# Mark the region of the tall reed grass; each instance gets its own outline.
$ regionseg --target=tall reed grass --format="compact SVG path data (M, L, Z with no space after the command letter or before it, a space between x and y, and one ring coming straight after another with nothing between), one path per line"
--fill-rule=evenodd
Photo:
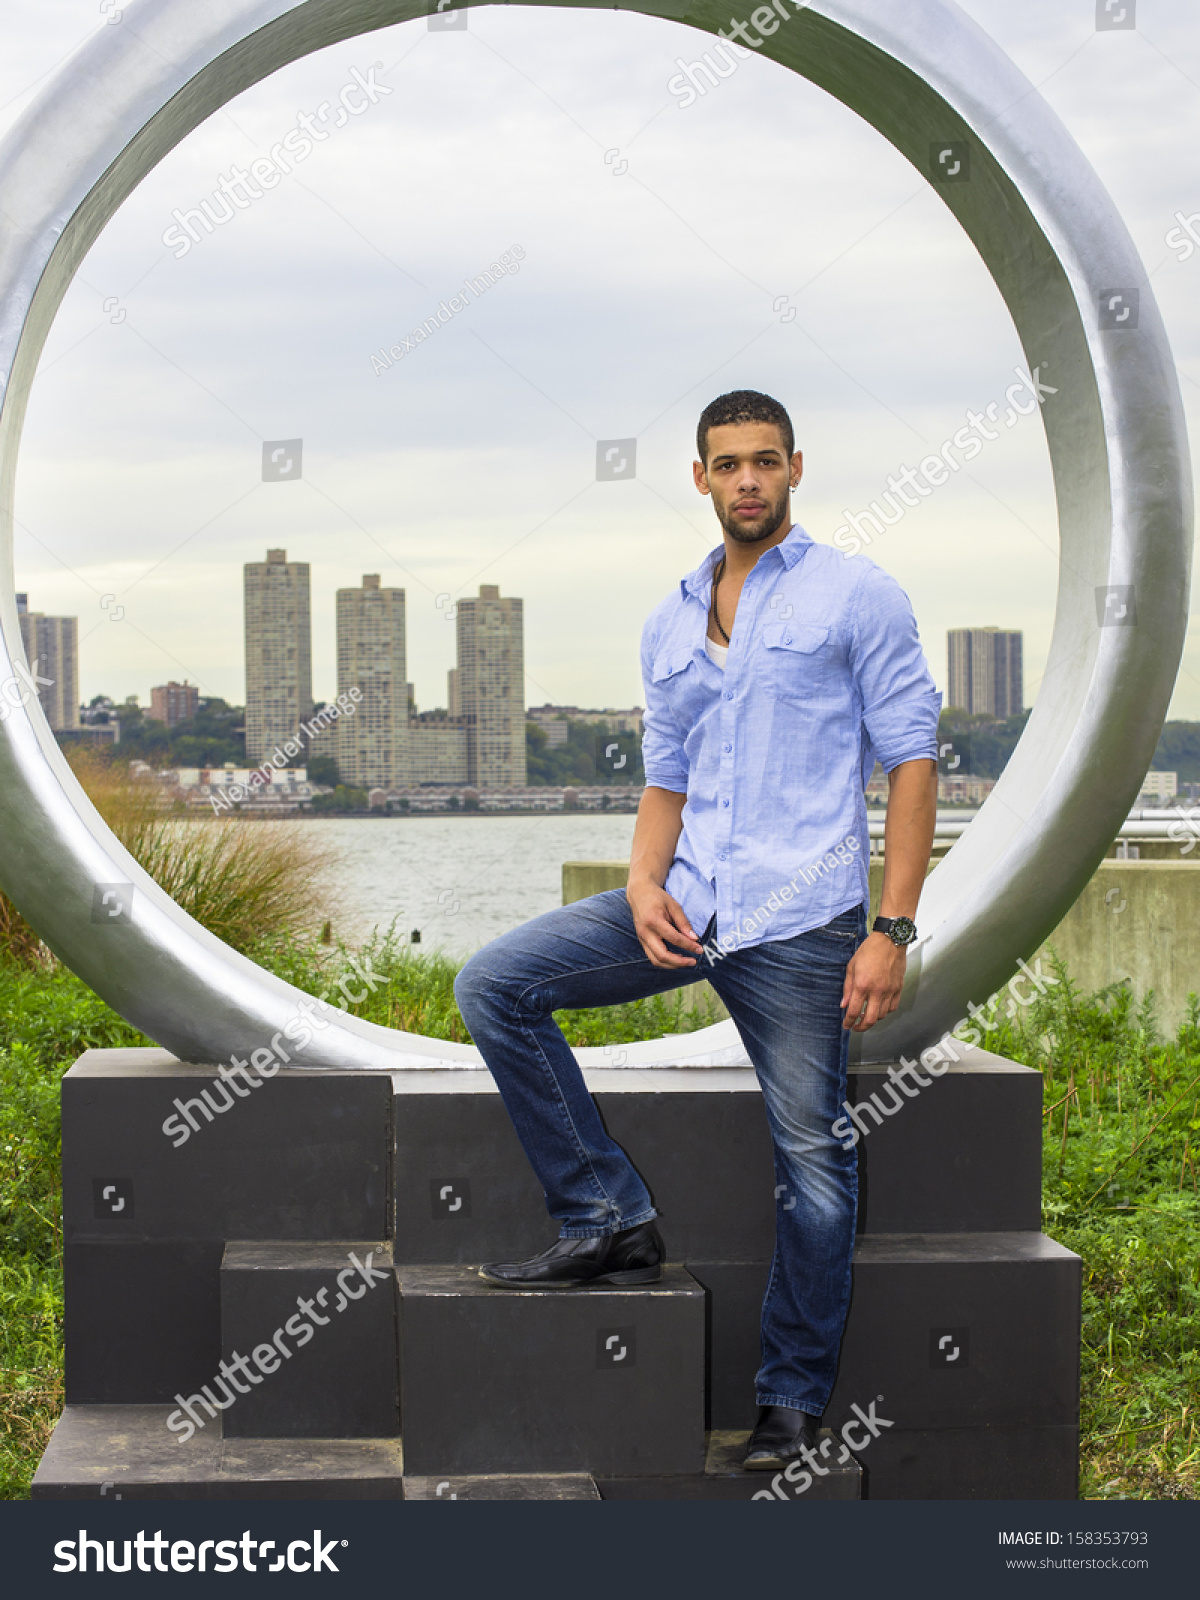
M304 937L321 924L330 893L333 862L316 832L285 822L183 817L163 813L158 807L159 790L156 784L132 781L126 768L88 751L71 754L71 766L94 805L122 845L183 910L232 947L246 953L282 936ZM27 966L44 964L50 956L37 934L6 897L0 894L0 957Z

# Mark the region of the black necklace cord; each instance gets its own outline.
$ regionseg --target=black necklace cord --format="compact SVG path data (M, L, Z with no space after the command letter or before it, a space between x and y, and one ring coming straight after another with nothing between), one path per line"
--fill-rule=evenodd
M715 570L712 583L710 606L711 617L727 648L730 643L730 637L726 632L721 623L717 611L717 591L725 570L726 562L726 557L723 555Z

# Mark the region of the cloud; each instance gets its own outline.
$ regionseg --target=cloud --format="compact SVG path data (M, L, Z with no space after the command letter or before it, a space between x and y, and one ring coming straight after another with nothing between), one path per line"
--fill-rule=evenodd
M242 699L241 565L277 543L313 565L316 688L334 693L333 590L374 571L409 590L409 671L422 707L443 704L454 639L431 597L491 582L526 599L529 702L630 703L640 699L635 647L643 615L716 540L715 522L689 483L695 415L716 392L743 384L776 392L793 410L808 462L798 514L817 538L830 539L846 508L866 505L898 465L936 449L965 411L999 398L1022 354L998 293L966 239L921 175L845 107L759 56L685 112L665 88L676 58L708 45L693 28L639 15L512 7L474 10L464 32L432 34L421 19L337 46L283 70L214 116L147 177L85 261L52 334L32 398L18 486L17 578L38 608L81 616L83 693L146 694L177 656L210 692ZM1192 47L1183 5L1156 7L1152 35L1092 34L1089 13L983 0L966 7L1042 86L1117 197L1151 271L1183 366L1195 370L1199 259L1181 264L1161 244L1175 208L1200 208L1196 160L1200 91L1183 76ZM1030 693L1044 663L1053 611L1057 529L1044 439L1034 418L898 528L873 552L911 591L936 676L944 681L946 628L987 623L1024 628ZM392 94L330 136L290 175L177 261L162 239L174 212L213 194L220 176L268 151L297 121L378 59ZM90 6L62 4L9 22L0 98L15 94L96 22ZM527 252L521 267L380 377L370 362L514 243ZM638 437L636 483L595 483L595 438ZM261 483L262 439L304 437L303 482ZM1191 643L1173 714L1200 716L1200 651ZM107 623L97 597L122 584L128 625Z

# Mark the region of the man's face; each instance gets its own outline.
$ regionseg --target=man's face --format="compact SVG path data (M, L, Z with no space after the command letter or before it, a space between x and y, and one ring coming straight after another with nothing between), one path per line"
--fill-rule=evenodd
M752 422L710 428L707 440L707 462L694 462L694 481L702 493L710 493L722 528L737 542L754 545L790 527L789 493L802 471L802 456L798 451L788 460L779 428L773 424Z

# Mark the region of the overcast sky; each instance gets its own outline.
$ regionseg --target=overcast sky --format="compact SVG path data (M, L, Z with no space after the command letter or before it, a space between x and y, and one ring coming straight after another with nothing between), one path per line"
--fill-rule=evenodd
M961 426L964 411L1000 400L1023 353L990 276L930 185L872 129L801 78L757 55L686 109L666 85L710 40L681 24L617 12L510 7L472 9L465 30L431 32L424 18L335 47L284 70L217 113L148 177L91 251L58 316L33 390L17 488L16 580L35 610L80 617L82 695L147 696L151 685L186 676L207 693L243 701L242 565L277 545L312 565L315 693L335 693L334 591L372 572L408 591L409 674L422 710L442 705L454 648L451 600L489 582L525 599L528 703L639 704L637 643L644 614L718 541L711 509L690 484L696 414L711 397L735 386L767 389L791 409L808 468L795 513L818 540ZM1200 211L1200 34L1194 0L1139 0L1136 31L1096 32L1094 0L968 0L965 9L1010 53L1064 120L1116 200L1141 251L1173 340L1194 440L1200 432L1200 250L1185 262L1164 242L1177 210ZM911 594L935 678L945 688L947 628L990 624L1025 630L1026 699L1036 698L1051 630L1058 536L1045 439L1036 415L1000 438L872 548ZM174 212L212 198L219 176L267 154L298 121L370 71L389 93L319 141L302 165L186 252L162 241ZM0 126L4 129L113 7L94 0L0 0ZM519 267L383 373L371 363L513 246L525 251ZM636 479L597 482L596 440L637 438ZM263 441L303 438L301 481L263 482ZM1200 719L1200 641L1193 625L1171 715Z

